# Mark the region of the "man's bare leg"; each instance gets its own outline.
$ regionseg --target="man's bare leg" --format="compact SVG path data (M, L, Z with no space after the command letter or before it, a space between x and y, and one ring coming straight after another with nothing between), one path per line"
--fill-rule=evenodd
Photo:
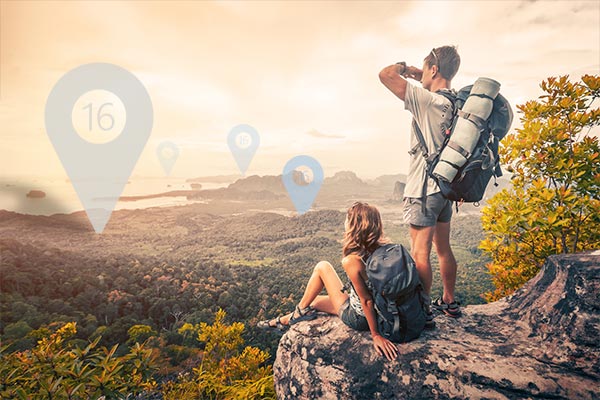
M435 226L425 227L410 225L409 231L411 238L411 255L415 261L418 272L426 294L430 297L432 282L432 271L430 261L430 253L431 251L433 238L436 228Z
M450 245L450 222L438 222L433 237L433 241L435 245L440 265L440 271L443 288L443 294L442 299L445 303L449 304L455 301L455 289L457 270L457 264Z

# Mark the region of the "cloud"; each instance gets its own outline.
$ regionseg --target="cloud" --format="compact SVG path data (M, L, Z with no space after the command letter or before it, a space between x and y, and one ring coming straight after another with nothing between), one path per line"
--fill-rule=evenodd
M347 138L343 135L333 134L327 134L319 131L314 128L305 133L310 136L312 136L317 138L334 139L343 139Z
M197 112L201 111L205 113L222 114L225 110L229 110L233 107L235 96L225 88L214 82L199 76L173 72L154 73L148 72L137 73L140 78L156 96L160 96L162 101L183 109L182 111L193 112Z
M84 62L103 61L115 63L129 69L146 85L154 105L154 124L152 137L135 172L161 172L156 161L155 146L162 140L171 140L183 149L179 163L189 171L209 173L236 168L225 141L230 128L242 122L254 126L261 134L261 146L253 163L259 172L278 172L286 160L298 153L313 154L338 169L354 169L360 176L402 172L406 169L411 117L401 102L380 83L377 74L385 66L401 60L418 66L433 46L457 44L463 63L452 85L457 88L473 83L478 76L488 76L502 82L502 92L514 106L540 95L539 81L553 75L568 74L574 79L585 73L596 73L600 67L600 4L596 1L455 1L249 2L34 2L3 2L1 19L2 31L2 98L0 102L0 147L11 149L0 161L0 172L64 172L44 131L44 105L49 91L64 72Z

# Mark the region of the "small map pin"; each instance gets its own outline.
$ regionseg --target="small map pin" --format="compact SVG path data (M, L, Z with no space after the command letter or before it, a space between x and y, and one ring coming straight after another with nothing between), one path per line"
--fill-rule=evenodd
M48 97L45 108L45 124L47 133L73 185L95 231L100 234L104 229L136 163L151 133L153 122L153 108L149 94L136 76L119 66L106 63L90 63L78 67L63 75L52 89Z
M180 152L179 147L174 143L170 141L162 141L157 147L157 156L166 175L169 176L179 156Z
M227 141L231 152L243 176L244 176L260 144L260 138L256 129L249 125L245 124L235 126L229 133Z
M284 185L297 211L301 215L308 211L311 207L321 187L324 177L323 169L317 160L309 156L304 155L300 155L289 160L284 167L282 177Z

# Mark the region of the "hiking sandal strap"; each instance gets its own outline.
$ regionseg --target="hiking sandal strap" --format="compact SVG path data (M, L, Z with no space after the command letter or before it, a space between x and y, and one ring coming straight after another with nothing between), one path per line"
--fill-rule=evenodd
M276 326L279 329L284 329L287 327L281 321L281 316L277 316L275 323L276 322L275 328Z
M288 329L290 325L284 324L283 324L281 320L281 316L279 316L273 319L261 321L257 324L258 327L262 329L268 329L277 330L282 332Z
M309 306L303 309L302 309L297 305L289 320L289 324L292 325L297 323L303 321L311 320L317 317L316 311L313 307Z
M307 307L303 309L301 309L300 310L299 305L296 306L296 311L297 311L300 317L304 316L311 312L313 309L310 305Z

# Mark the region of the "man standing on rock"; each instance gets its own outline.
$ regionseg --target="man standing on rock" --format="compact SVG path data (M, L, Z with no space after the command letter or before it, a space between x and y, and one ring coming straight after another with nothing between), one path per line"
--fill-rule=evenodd
M452 79L457 72L460 64L460 58L454 45L435 48L425 57L422 69L401 62L384 68L379 75L381 82L393 93L404 102L405 109L411 112L413 116L410 138L411 145L409 171L404 194L404 220L410 225L411 253L415 261L425 292L430 295L432 283L432 271L430 261L431 248L434 243L440 266L443 288L443 295L432 303L433 307L452 317L459 317L461 313L459 304L454 298L457 264L450 245L450 224L452 213L452 202L444 197L434 180L427 176L425 154L432 154L439 150L444 140L445 131L450 125L452 114L452 102L439 92L450 91ZM432 313L429 307L426 327L431 328L435 326ZM422 87L412 84L407 78L422 82ZM427 149L422 149L421 142L425 142ZM425 140L419 141L419 132Z

